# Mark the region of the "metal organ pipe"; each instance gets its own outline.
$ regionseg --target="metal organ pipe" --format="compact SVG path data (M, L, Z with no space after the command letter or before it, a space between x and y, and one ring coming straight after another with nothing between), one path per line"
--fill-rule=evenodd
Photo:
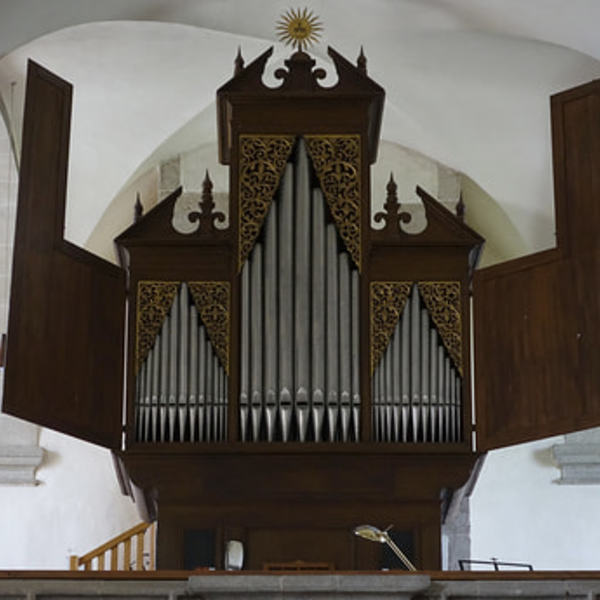
M251 416L253 439L258 439L260 429L263 405L263 382L262 378L263 358L262 350L263 346L263 315L262 304L263 292L262 245L257 243L250 258L251 280L250 313L251 332L250 339L251 377L250 396Z
M242 441L246 441L247 437L249 410L249 367L250 345L250 288L249 279L250 271L249 262L247 261L242 268L241 281L241 315L240 350L240 391L239 404L240 436ZM202 370L200 381L204 382L205 374L205 370ZM201 362L202 367L205 364Z
M348 254L341 246L335 225L328 221L328 212L321 190L312 187L309 161L304 141L299 140L294 157L286 166L277 195L273 200L261 234L242 270L241 285L241 331L240 436L243 441L352 441L358 439L360 410L359 373L359 278ZM250 401L246 400L245 372L250 374ZM259 410L264 417L257 427ZM248 334L247 319L252 322ZM246 414L249 403L252 416Z
M158 402L159 386L159 376L160 354L159 350L160 348L160 333L153 349L152 357L151 372L151 391L152 405L156 406Z
M264 332L265 337L264 352L265 356L264 373L265 403L265 418L268 441L273 441L276 427L278 396L277 384L278 352L278 320L268 316L277 314L277 262L277 204L274 203L267 218L265 242L265 262L264 275L265 283L264 306L265 311Z
M189 399L189 419L190 441L195 441L197 404L198 392L198 315L194 306L190 305L188 308L189 316L189 330L190 334L189 343L189 384L190 388Z
M410 408L410 339L411 325L410 321L411 313L411 305L408 301L401 317L401 334L402 338L401 349L401 384L402 402L401 415L402 421L401 425L402 431L402 442L408 441L408 431Z
M351 306L352 322L352 409L353 439L357 441L360 439L360 408L361 404L360 397L360 364L359 311L359 278L357 269L352 269L351 276L351 294L352 302Z
M438 335L436 330L432 327L430 330L430 340L429 344L430 352L430 399L429 409L430 431L430 441L434 442L437 441L437 428L436 430L437 418L436 405L438 400L437 393L437 377L438 373L437 368L438 346Z
M351 368L352 364L351 347L351 305L350 264L348 254L342 251L338 256L339 290L339 303L340 307L339 324L340 396L341 440L346 443L349 438L351 411L351 395L352 383Z
M411 355L410 359L411 373L411 409L412 441L417 441L419 417L420 393L420 328L420 322L419 299L418 294L412 293L410 300L411 322Z
M198 430L198 441L204 441L205 410L206 402L206 366L207 344L206 333L205 328L199 328L198 345ZM247 402L246 404L246 412L247 410ZM247 385L247 377L246 382Z
M401 369L397 367L401 365L401 330L396 330L393 335L391 346L391 362L393 391L392 400L392 423L390 440L400 440L400 433L401 397L402 397L401 386Z
M326 302L325 298L326 278L325 266L326 262L325 219L325 208L323 196L319 189L314 189L312 195L312 326L312 344L311 363L312 385L312 402L311 411L314 440L318 441L322 439L325 399L325 365L324 354L325 350Z
M178 375L178 399L179 433L180 440L184 438L188 408L188 384L189 350L189 309L187 285L183 282L179 296L179 305L180 327L179 336Z
M308 156L302 138L298 143L294 182L295 186L295 210L294 235L295 239L294 282L294 338L295 412L299 441L305 442L309 412L310 364L309 352L310 332L309 322L310 316L310 243L311 201Z
M421 300L417 286L413 287L387 348L375 369L372 379L373 440L381 442L457 442L462 440L461 425L462 413L461 404L462 378L454 365L432 320L427 309Z
M136 400L137 440L141 442L151 442L221 441L225 439L227 406L226 390L227 386L227 377L190 296L187 284L183 283L180 288L148 354L140 367L138 375Z
M421 437L422 441L428 441L428 420L430 380L429 363L429 352L430 330L430 325L427 310L424 306L421 310L421 356L420 360L421 368L421 417L422 433Z
M329 437L329 441L334 441L335 439L338 411L339 393L339 292L337 249L337 232L332 222L326 226L326 256L327 278L327 311L326 362L327 366L326 377L326 409Z
M385 441L391 441L392 435L393 394L393 362L392 362L394 350L393 341L390 347L390 352L387 352L384 358L384 375L385 393L383 399L385 406Z
M294 173L293 164L287 163L281 185L279 199L281 205L279 213L279 267L278 271L279 303L278 319L279 329L279 404L281 435L282 441L288 441L290 433L293 401L294 334L293 257L294 244L293 227L294 222L293 201L293 179Z

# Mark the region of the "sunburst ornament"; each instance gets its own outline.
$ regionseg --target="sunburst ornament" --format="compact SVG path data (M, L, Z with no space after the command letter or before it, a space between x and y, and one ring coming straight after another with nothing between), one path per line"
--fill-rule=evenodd
M292 44L296 48L301 51L318 42L322 29L322 24L314 14L305 7L304 9L289 9L281 18L277 23L277 33L279 40L288 45Z

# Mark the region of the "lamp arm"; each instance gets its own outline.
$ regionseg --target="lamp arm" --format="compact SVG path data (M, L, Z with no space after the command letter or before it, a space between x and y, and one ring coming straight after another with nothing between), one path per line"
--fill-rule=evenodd
M398 557L407 569L411 571L416 571L417 569L401 550L394 542L386 531L381 532L385 542L392 550Z

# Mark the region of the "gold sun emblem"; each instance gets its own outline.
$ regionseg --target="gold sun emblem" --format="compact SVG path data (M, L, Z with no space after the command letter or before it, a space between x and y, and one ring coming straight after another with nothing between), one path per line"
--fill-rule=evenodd
M322 28L322 25L314 14L306 8L302 9L291 9L286 12L277 23L278 38L287 45L291 44L300 51L318 42Z

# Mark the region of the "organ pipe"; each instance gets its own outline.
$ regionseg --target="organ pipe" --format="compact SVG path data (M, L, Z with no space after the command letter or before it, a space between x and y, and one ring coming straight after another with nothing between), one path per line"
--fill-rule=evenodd
M276 286L277 278L277 246L278 242L277 213L277 205L275 202L268 216L266 224L264 277L265 281L264 308L266 317L264 323L265 346L264 351L265 356L264 373L265 403L265 417L268 441L273 441L276 427L277 411L277 384L278 380L277 373L278 348L277 344L278 338L278 319L268 317L277 314L278 298L278 291Z
M240 413L239 417L240 425L240 436L242 441L246 441L247 435L249 412L249 386L250 326L250 287L249 283L250 269L249 264L247 261L243 267L241 277L241 324L240 347L240 396L239 400L240 408ZM201 381L204 381L205 371L201 372Z
M360 397L360 349L359 326L360 319L359 308L359 278L357 269L352 269L351 282L352 345L352 411L353 433L353 439L357 441L360 439L360 408L361 404Z
M207 341L205 328L199 328L198 345L198 371L199 375L198 380L198 441L204 441L205 418L206 402L206 385L207 381L206 368ZM246 412L247 410L247 403L246 405Z
M326 274L325 209L323 196L319 188L312 191L312 306L312 343L311 364L312 386L312 406L311 411L314 439L320 442L322 434L325 400L325 370L326 364L324 359L326 316L325 312Z
M308 423L309 407L310 367L309 353L310 331L309 323L310 313L310 231L311 201L308 157L304 145L304 141L300 138L298 145L294 179L295 207L294 235L295 241L294 264L294 360L295 396L295 412L299 441L305 441Z
M374 372L372 380L373 440L381 442L458 442L462 440L461 426L461 400L462 378L454 365L432 320L427 309L421 300L417 287L413 286L412 290L386 349Z
M293 204L293 175L294 171L292 163L286 165L280 192L281 209L279 213L279 267L278 271L279 305L278 317L279 331L279 406L281 437L283 441L288 441L290 433L293 401L293 381L294 317L293 292L294 286L293 253L294 245L293 227L294 223Z
M352 364L351 345L351 306L350 265L348 253L342 252L338 254L339 298L340 311L339 318L339 358L340 392L339 398L341 425L341 438L343 442L347 442L349 438L349 433L351 413L351 395L352 383L351 368Z
M190 441L195 441L196 427L197 427L196 418L198 394L198 315L194 305L188 306L189 322L189 385L190 389L189 398L189 405L188 409L189 417Z
M250 258L251 279L250 312L251 333L250 338L250 362L251 394L250 398L252 431L253 440L259 439L263 405L263 383L262 379L263 359L263 312L262 308L263 290L263 267L262 244L257 244Z

